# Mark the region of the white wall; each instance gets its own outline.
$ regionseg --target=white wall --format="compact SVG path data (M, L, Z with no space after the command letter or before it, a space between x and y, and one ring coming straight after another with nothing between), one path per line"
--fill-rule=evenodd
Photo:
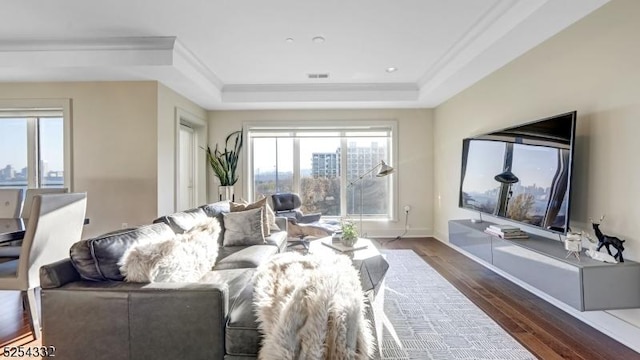
M157 175L156 144L157 140L156 127L156 82L83 82L79 83L0 83L0 99L71 98L73 149L73 191L88 192L87 215L92 222L84 228L83 238L120 228L125 221L131 225L149 223L156 216L157 195L156 181Z
M176 150L176 110L178 109L200 119L206 124L207 113L204 109L158 82L157 125L158 136L157 149L158 154L157 159L158 174L157 175L158 186L157 199L158 203L157 210L157 216L169 214L175 211L175 166L176 162L175 158ZM198 165L206 166L206 160L203 150L196 153L198 159ZM206 193L201 193L202 197L197 200L197 204L204 204L206 201ZM206 185L206 177L200 180Z
M381 110L299 110L277 111L210 111L209 116L209 139L211 147L218 143L222 145L227 135L233 131L241 129L244 122L267 121L311 121L336 120L348 122L354 120L397 120L399 136L398 156L399 164L391 164L397 171L393 174L398 182L399 194L398 204L400 208L397 222L368 223L363 226L370 236L388 236L395 237L404 231L404 214L401 208L405 205L410 205L412 209L409 218L410 230L408 236L428 236L432 234L433 204L432 190L433 186L432 110L407 110L383 109ZM246 197L244 173L235 186L235 194ZM215 201L217 194L217 179L210 175L210 201ZM244 169L244 163L239 165Z
M464 137L572 110L578 111L577 145L575 155L571 223L572 228L589 229L588 218L608 214L602 228L604 232L626 239L624 257L640 262L640 207L637 200L640 189L640 168L637 157L640 152L640 73L638 69L640 56L640 20L640 0L614 0L585 18L443 104L435 109L434 118L435 169L434 206L435 235L441 240L448 241L447 220L473 217L473 213L457 208L460 176L461 142ZM608 312L640 328L640 309ZM640 348L639 338L635 348Z

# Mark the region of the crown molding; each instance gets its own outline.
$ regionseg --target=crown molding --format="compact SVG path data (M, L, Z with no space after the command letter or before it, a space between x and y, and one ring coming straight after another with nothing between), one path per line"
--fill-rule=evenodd
M0 67L34 69L53 68L64 69L91 68L96 69L135 68L139 78L159 81L204 107L210 106L212 101L221 102L220 91L223 85L221 80L199 59L174 36L167 37L128 37L106 38L54 39L49 38L0 40Z
M171 36L165 37L118 37L96 38L50 38L28 39L0 39L0 52L31 52L54 51L103 51L126 50L172 50L177 37Z
M360 84L232 84L224 86L222 92L222 103L247 102L295 102L356 101L360 102L377 101L417 101L419 94L418 84L412 83L364 83Z
M171 66L173 61L173 49L176 39L175 37L128 37L124 38L76 39L39 39L5 40L0 41L0 67L54 68L60 67L143 66Z
M490 8L454 43L452 47L439 58L425 73L418 81L422 92L428 92L445 82L448 78L470 62L481 53L537 10L550 0L531 0L523 1L499 0Z

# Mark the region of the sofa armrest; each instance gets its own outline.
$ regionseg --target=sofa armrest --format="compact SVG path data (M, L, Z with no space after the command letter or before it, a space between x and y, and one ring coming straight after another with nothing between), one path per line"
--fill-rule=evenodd
M286 217L282 217L276 216L275 218L275 222L278 227L279 227L281 231L287 231L288 223L288 218Z
M56 288L42 289L42 302L43 344L56 345L56 356L67 359L175 359L183 358L196 359L224 359L224 327L229 304L228 284L202 283L168 283L140 284L108 281L102 282L77 281Z
M71 261L67 258L54 263L42 266L39 270L40 280L40 285L43 289L60 287L68 283L81 280L80 274L79 274L74 267Z

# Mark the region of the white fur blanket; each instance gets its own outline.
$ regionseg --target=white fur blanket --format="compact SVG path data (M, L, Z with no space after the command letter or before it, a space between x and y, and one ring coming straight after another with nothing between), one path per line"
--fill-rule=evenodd
M349 258L343 255L327 256L302 255L298 253L291 252L274 256L271 260L258 268L254 278L254 305L263 338L258 360L321 360L325 359L338 360L362 360L370 358L373 352L374 341L369 323L365 318L365 308L364 297L359 277Z
M196 225L189 231L168 239L154 239L149 242L141 242L130 247L119 261L120 271L125 277L126 281L143 283L150 282L196 282L214 266L218 253L218 238L221 228L219 221L215 218L206 218Z

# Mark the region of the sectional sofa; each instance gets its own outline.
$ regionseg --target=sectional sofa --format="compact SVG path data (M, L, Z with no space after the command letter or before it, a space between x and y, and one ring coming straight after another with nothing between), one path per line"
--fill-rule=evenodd
M279 230L274 229L263 244L224 246L224 214L229 212L229 202L221 202L161 217L151 224L132 229L119 230L77 243L71 249L70 258L41 268L43 345L56 346L56 357L64 359L193 359L256 359L260 340L253 309L251 281L255 268L286 248L287 222L285 218L275 218ZM215 266L197 282L160 282L142 283L128 282L120 271L118 262L130 247L187 232L204 217L218 218L223 228L216 240L219 245Z

